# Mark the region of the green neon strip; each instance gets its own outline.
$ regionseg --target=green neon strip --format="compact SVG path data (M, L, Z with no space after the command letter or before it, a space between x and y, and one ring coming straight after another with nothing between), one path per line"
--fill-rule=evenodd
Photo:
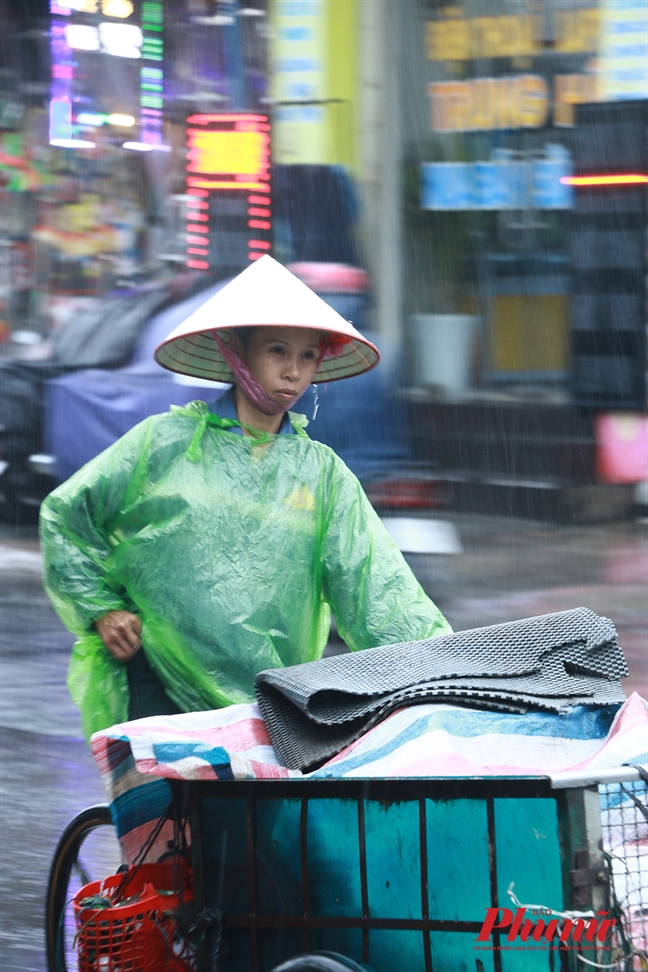
M163 98L155 96L148 95L144 95L140 97L140 106L144 107L157 108L161 109L163 106Z

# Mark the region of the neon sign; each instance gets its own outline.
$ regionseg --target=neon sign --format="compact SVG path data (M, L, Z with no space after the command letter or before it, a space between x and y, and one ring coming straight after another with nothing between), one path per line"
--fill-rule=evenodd
M150 0L143 0L141 17L143 38L142 49L142 58L146 61L161 62L159 67L143 66L140 72L140 143L153 149L163 148L162 133L164 97L164 76L161 64L163 60L163 3Z
M129 128L135 125L137 112L113 111L104 105L105 92L94 93L87 79L92 76L90 63L95 54L112 56L141 62L133 68L139 73L139 139L123 143L124 147L148 151L155 149L169 151L162 138L164 86L163 67L163 4L157 0L145 0L136 6L141 11L140 24L128 20L135 19L136 5L130 0L50 0L51 26L50 41L51 65L50 144L68 147L90 147L95 145L78 137L80 127L100 128L106 124ZM104 21L102 17L113 17L115 21Z
M648 175L633 173L626 174L594 175L564 177L560 179L561 183L573 186L616 186L623 185L644 184L648 183Z
M187 266L198 269L210 268L210 214L213 221L212 231L219 228L216 200L230 199L233 207L227 223L235 236L243 232L247 237L247 259L252 262L271 249L270 142L269 116L249 113L228 113L224 114L197 114L187 118L187 196ZM240 229L233 229L232 218Z
M49 142L55 144L72 138L72 110L71 91L76 63L74 59L66 37L66 25L59 21L53 21L50 34L51 74L50 128L49 135ZM56 7L57 13L60 8Z

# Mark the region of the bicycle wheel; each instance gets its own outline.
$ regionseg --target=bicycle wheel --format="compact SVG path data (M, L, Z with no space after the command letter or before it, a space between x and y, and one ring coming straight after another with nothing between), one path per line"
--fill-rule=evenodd
M274 968L271 972L373 972L367 965L360 964L349 958L336 953L325 951L320 951L294 957Z
M116 873L122 863L121 849L114 829L108 805L104 804L90 807L80 813L68 824L60 838L54 854L50 870L47 893L45 914L46 924L46 945L48 972L75 972L78 967L73 945L76 930L71 900L80 888L92 881Z

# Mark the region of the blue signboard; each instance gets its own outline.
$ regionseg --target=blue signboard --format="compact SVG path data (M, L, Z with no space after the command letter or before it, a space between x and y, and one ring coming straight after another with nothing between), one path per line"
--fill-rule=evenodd
M421 204L424 209L445 211L454 210L568 209L573 206L573 188L560 180L571 174L571 162L569 154L559 146L550 146L545 157L526 160L519 160L504 152L496 154L492 160L471 163L451 162L423 164L421 168Z

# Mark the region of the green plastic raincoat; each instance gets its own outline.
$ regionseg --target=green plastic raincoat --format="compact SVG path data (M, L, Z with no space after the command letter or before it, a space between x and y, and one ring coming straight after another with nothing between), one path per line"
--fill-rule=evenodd
M229 430L239 423L213 414L202 401L145 420L53 492L43 504L41 519L46 588L62 620L78 636L67 680L87 734L128 718L127 666L111 657L92 625L111 610L126 609L142 618L142 649L173 700L186 712L252 701L254 676L263 669L292 665L321 657L328 636L331 607L343 638L353 650L447 633L450 626L424 593L370 505L357 479L331 449L310 439L302 428L307 423L302 415L289 415L297 434L243 436Z

